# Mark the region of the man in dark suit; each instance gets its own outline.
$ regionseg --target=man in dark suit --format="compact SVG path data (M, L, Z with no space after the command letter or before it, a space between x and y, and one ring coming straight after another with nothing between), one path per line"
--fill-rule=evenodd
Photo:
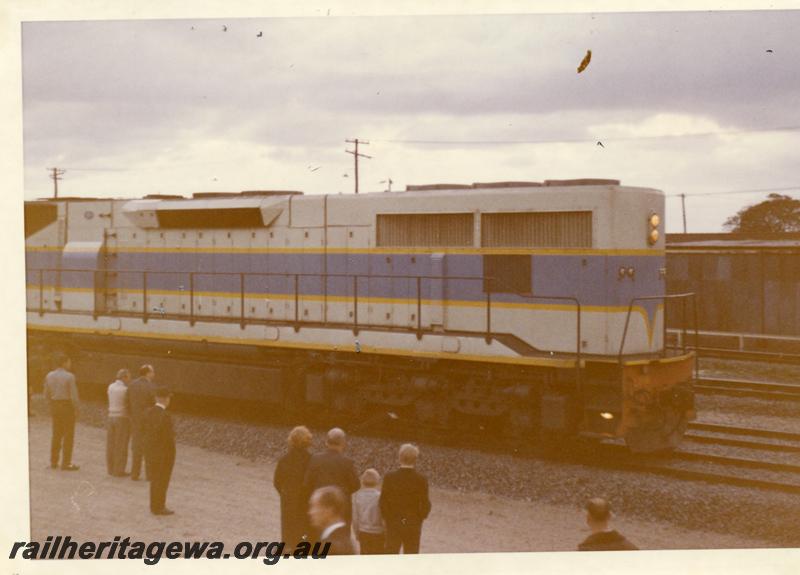
M379 503L382 515L386 525L386 553L399 553L402 546L404 555L419 553L422 523L428 516L431 509L426 478L414 469L419 453L418 448L411 444L403 444L399 451L400 468L385 475Z
M315 490L310 499L309 514L310 524L321 532L319 539L323 546L323 553L326 544L331 544L327 554L334 555L346 555L355 554L355 546L350 533L350 528L344 520L344 512L346 508L346 500L341 490L334 486L326 486Z
M288 437L289 448L286 454L280 458L275 468L273 484L280 495L281 505L281 521L282 541L288 545L295 546L309 534L308 521L308 511L309 495L304 486L305 475L311 455L308 450L312 441L312 433L304 426L298 426L292 429Z
M579 551L606 551L637 550L638 548L618 532L609 528L609 524L611 517L611 508L609 502L602 498L593 498L586 504L586 522L593 533L577 546Z
M139 377L128 385L128 396L131 427L131 446L132 456L131 479L135 481L139 479L144 455L145 425L145 414L149 408L155 405L154 388L153 382L155 375L155 371L151 365L142 365L139 370ZM146 467L145 474L149 481L149 473Z
M351 519L351 495L360 488L360 481L356 472L354 462L343 454L346 447L346 436L344 431L339 428L333 428L328 432L326 441L327 449L323 452L312 455L305 475L304 486L309 494L321 487L334 486L340 489L345 498L344 518L349 526Z
M145 454L147 469L150 476L150 508L152 513L156 515L170 515L175 513L166 507L166 496L175 460L176 452L174 433L171 417L166 411L172 395L166 387L160 386L155 391L156 404L146 412L145 421Z

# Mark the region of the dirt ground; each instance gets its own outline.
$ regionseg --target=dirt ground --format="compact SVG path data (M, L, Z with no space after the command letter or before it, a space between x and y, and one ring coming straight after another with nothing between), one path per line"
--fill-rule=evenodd
M79 424L76 429L75 461L82 469L69 473L50 469L48 465L50 422L47 417L35 417L30 422L30 471L32 540L43 541L48 535L65 534L81 540L110 540L117 535L143 541L169 540L219 540L232 547L240 541L276 541L280 539L279 499L271 484L275 462L250 460L179 444L176 465L168 495L168 506L176 511L175 516L153 517L148 510L148 486L147 482L107 476L105 466L105 434L103 430ZM434 488L431 492L433 510L423 529L422 552L431 553L522 551L572 551L588 533L579 508L520 501L478 493L466 493ZM721 549L770 547L769 542L681 529L665 523L653 523L617 517L614 526L643 549Z

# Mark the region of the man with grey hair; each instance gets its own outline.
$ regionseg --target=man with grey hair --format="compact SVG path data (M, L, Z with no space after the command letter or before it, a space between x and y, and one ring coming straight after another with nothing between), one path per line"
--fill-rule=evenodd
M123 368L117 372L116 380L110 384L107 391L108 397L107 447L106 452L108 473L113 476L120 477L127 475L125 471L127 463L130 428L128 393L128 385L130 381L130 372Z
M351 502L351 495L360 488L360 483L353 460L347 457L343 453L346 447L346 434L341 428L332 428L327 434L325 451L312 455L307 468L304 480L304 485L308 493L313 493L317 488L328 486L334 486L340 489L345 498L345 511L344 518L349 527L352 515Z
M422 523L429 515L431 508L427 479L414 469L419 455L419 449L411 444L403 444L399 450L399 458L400 468L385 475L380 498L380 509L386 525L386 553L399 553L402 548L404 554L412 554L419 553Z

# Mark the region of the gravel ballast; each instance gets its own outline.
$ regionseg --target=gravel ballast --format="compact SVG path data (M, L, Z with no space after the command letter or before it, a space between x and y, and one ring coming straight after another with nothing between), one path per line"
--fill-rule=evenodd
M653 521L666 521L681 527L765 539L777 546L800 546L800 533L797 529L797 519L800 515L800 498L788 494L700 482L670 479L638 472L602 469L585 465L421 443L420 471L428 476L432 485L464 492L478 492L514 498L524 502L541 502L579 506L590 497L602 496L611 499L618 513ZM275 460L284 452L288 425L256 424L183 413L173 413L177 441L215 451L253 459ZM409 438L350 437L347 454L354 459L359 470L373 466L382 474L396 466L396 454L399 444ZM99 427L105 425L105 406L98 402L83 402L78 420ZM314 450L322 448L323 430L314 429ZM40 397L33 404L36 413L43 414L47 411Z

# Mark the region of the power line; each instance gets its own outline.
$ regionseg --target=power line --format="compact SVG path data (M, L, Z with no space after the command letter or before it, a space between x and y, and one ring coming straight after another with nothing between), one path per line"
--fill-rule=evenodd
M771 128L716 131L678 134L665 134L649 136L627 136L590 138L556 139L510 140L419 140L413 139L405 140L397 139L377 140L373 139L372 142L417 145L525 145L548 144L595 143L599 140L606 142L615 142L689 138L697 138L754 133L800 131L800 126L787 126Z
M126 168L73 168L69 167L70 171L94 171L101 172L122 171L131 171Z
M704 196L730 195L735 194L746 194L787 191L800 190L800 186L792 186L792 187L753 189L743 190L734 190L714 192L697 193L691 194L684 193L669 195L665 198L681 198L681 205L683 225L683 233L687 233L686 212L686 204L685 200L687 196L699 197Z

